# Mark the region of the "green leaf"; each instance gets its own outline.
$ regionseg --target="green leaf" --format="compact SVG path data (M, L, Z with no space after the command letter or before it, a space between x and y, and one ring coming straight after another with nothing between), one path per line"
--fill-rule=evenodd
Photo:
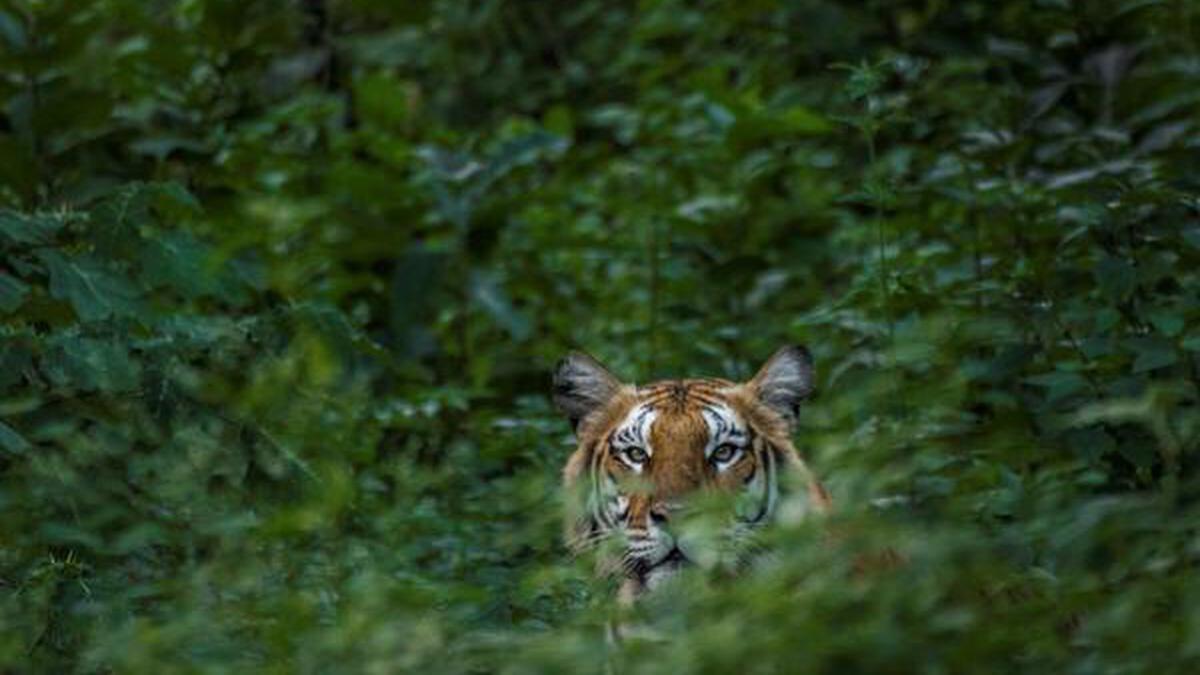
M573 138L575 133L575 117L570 107L563 104L557 104L550 107L543 116L543 124L548 131L560 137L568 139Z
M480 183L486 185L502 177L516 168L531 164L545 156L561 152L568 146L567 139L540 129L532 132L506 141L493 151L488 158L488 162L480 179Z
M109 191L89 212L89 221L92 243L97 251L129 254L135 249L128 244L153 232L159 225L160 217L165 215L181 217L201 211L200 203L180 184L173 182L134 182L121 185Z
M1095 268L1094 275L1097 283L1109 298L1118 301L1125 299L1133 289L1136 279L1135 269L1129 260L1110 256L1105 256Z
M406 102L414 100L416 87L409 81L398 79L388 71L361 76L355 83L355 99L359 114L364 123L383 128L403 129L405 124L410 122L415 107L411 104L397 104L397 102Z
M778 115L779 120L787 131L792 133L813 134L821 134L829 131L832 127L827 119L811 109L804 106L791 106Z
M196 153L204 152L209 149L202 141L170 134L164 135L148 135L131 142L129 146L131 150L137 153L150 156L160 161L177 151Z
M1178 355L1171 343L1163 339L1150 337L1152 338L1137 338L1129 340L1128 344L1137 355L1133 367L1133 373L1141 373L1172 365L1178 361Z
M1054 371L1024 378L1024 382L1047 388L1047 403L1055 403L1086 388L1089 383L1081 374L1074 372Z
M12 54L21 53L27 46L27 37L25 29L21 21L16 18L13 13L6 11L0 11L0 40Z
M253 319L238 321L231 317L222 315L210 316L175 314L154 323L154 337L146 340L141 340L134 343L136 349L160 347L168 344L191 349L208 348L217 345L229 347L245 340L250 331Z
M1174 337L1180 334L1184 326L1184 318L1181 312L1164 309L1151 312L1149 316L1150 321L1159 332L1168 337Z
M202 211L202 207L198 199L180 183L171 181L152 183L148 186L155 194L159 203L179 208L186 211L197 212Z
M64 221L61 217L47 215L27 214L5 209L0 211L0 239L6 239L11 242L20 244L35 245L47 244L53 240L54 234L64 225Z
M520 340L528 339L532 332L530 320L516 308L502 287L489 275L478 273L472 277L472 296L486 312L490 316L515 339Z
M861 99L873 94L881 88L885 80L885 76L882 69L883 63L875 64L863 60L857 65L846 63L835 63L830 67L839 70L845 70L851 73L844 83L844 91L853 99Z
M448 262L446 254L422 245L414 245L404 252L398 260L390 286L388 316L390 329L396 336L395 341L400 354L406 357L416 357L432 352L436 347L436 340L426 327L436 310L438 281L445 275Z
M24 379L24 374L32 368L33 360L33 347L31 339L15 339L5 335L4 339L0 339L0 390L22 383Z
M1127 440L1119 444L1118 448L1121 455L1132 464L1143 469L1148 469L1153 466L1158 456L1156 448L1149 442L1144 439L1135 437Z
M113 272L97 260L85 255L77 255L69 259L54 249L40 249L36 253L46 266L50 276L49 290L52 296L70 303L81 320L86 321L102 320L111 316L136 316L139 312L138 291L129 281Z
M1082 429L1073 429L1066 434L1066 441L1078 455L1090 461L1099 461L1102 457L1111 452L1117 447L1111 435L1098 426Z
M29 292L29 286L20 280L0 271L0 312L10 313L14 311L22 305Z
M56 386L90 391L123 392L135 390L140 382L141 368L125 346L115 340L104 340L65 334L50 339L54 347L42 362L41 369Z
M14 454L24 454L32 445L20 434L10 426L2 421L0 421L0 448Z
M1183 231L1183 236L1186 242L1192 246L1193 248L1200 249L1200 227L1192 227Z
M187 232L169 232L147 242L142 258L141 281L148 287L168 286L189 299L212 293L217 285L214 270L210 265L211 249Z
M1120 313L1111 307L1104 307L1091 312L1094 324L1094 330L1099 331L1109 331L1120 321Z

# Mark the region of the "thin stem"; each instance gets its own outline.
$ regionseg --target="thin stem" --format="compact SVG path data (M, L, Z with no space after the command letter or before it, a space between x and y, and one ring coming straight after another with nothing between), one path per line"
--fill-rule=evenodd
M656 220L652 219L650 225L649 252L650 284L650 298L648 336L648 374L653 374L657 372L657 339L659 316L660 279L659 248L659 225Z
M892 311L888 283L889 272L886 252L887 240L884 227L883 208L883 195L879 185L875 181L877 170L877 159L874 130L864 129L864 136L866 141L874 202L874 217L877 240L877 249L879 265L879 280L881 312L887 324L887 343L884 348L892 391L892 403L902 410L903 401L899 393L899 384L895 370L895 324Z
M983 311L983 282L982 239L978 214L973 204L967 208L967 217L972 229L973 237L972 247L973 251L973 261L975 282L974 303L977 314L982 315Z
M44 167L42 145L38 125L41 96L38 74L35 70L35 57L40 46L35 11L31 7L25 15L28 44L24 57L24 76L30 100L29 127L31 153L33 162L34 186L31 202L40 207L44 205Z
M891 311L889 290L887 281L888 273L886 250L887 243L883 222L883 198L878 185L874 185L874 216L877 238L877 248L880 272L879 277L880 288L881 308L888 325L889 347L894 340L894 324ZM873 175L876 171L876 153L874 133L868 131L865 135L868 152L869 164L869 170Z

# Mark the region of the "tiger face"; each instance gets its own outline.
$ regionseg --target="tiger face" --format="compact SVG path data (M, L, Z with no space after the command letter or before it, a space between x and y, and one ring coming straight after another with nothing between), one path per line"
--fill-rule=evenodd
M600 557L601 569L623 575L622 595L631 597L652 588L682 568L703 559L742 565L752 548L755 530L770 521L776 512L783 476L792 475L807 493L807 505L820 512L828 508L828 494L810 474L790 441L801 402L812 393L812 360L804 347L786 347L775 354L751 380L740 384L721 379L680 379L638 386L621 382L593 358L576 352L559 362L554 379L554 400L574 426L578 443L563 472L568 495L567 542L577 552L615 541L617 553ZM727 510L717 514L718 536L702 536L684 526L693 506L705 497L712 497Z

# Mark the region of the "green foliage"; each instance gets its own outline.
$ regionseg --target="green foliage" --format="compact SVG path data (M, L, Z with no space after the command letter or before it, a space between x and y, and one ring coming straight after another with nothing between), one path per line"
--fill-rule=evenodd
M132 1L0 0L0 670L19 672L306 671L443 672L1190 671L1199 659L1196 525L1200 520L1200 188L1198 7L1192 2L603 2ZM652 635L611 646L603 638L611 591L559 545L557 477L572 441L547 399L549 368L566 349L582 346L637 382L674 373L746 377L776 346L804 341L817 357L819 396L804 409L797 439L839 506L830 523L782 523L762 568L733 581L697 570L635 610ZM896 569L852 571L887 547L905 558Z

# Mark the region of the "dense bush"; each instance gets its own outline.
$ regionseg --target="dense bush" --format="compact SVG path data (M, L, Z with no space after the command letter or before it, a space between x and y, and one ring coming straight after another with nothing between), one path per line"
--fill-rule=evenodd
M839 2L833 0L488 2L0 0L0 668L6 672L312 671L457 672L1151 671L1187 671L1200 661L1197 446L1200 442L1200 7L1191 1ZM745 376L780 343L807 342L818 359L820 395L805 409L797 441L833 491L832 522L783 524L761 569L733 581L693 573L637 608L658 637L606 644L609 589L559 546L557 476L572 441L546 398L550 366L566 348L585 347L637 381L674 374ZM904 556L899 568L853 573L855 564L888 546Z

